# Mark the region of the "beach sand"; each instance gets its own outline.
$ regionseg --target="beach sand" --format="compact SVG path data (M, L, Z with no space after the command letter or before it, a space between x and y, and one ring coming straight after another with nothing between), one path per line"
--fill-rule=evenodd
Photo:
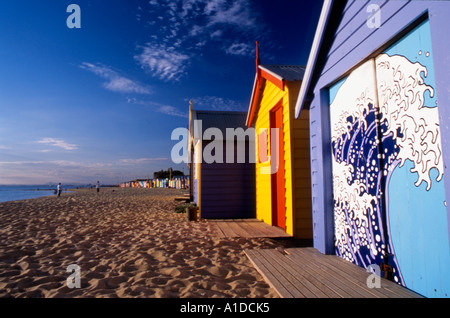
M283 244L275 240L260 238L219 238L214 236L206 221L195 222L187 220L185 213L174 213L174 207L180 204L173 199L187 190L156 189L102 188L100 193L89 189L63 193L61 197L52 196L35 199L0 203L0 297L151 297L176 298L193 297L197 298L226 297L277 297L276 293L263 279L244 254L244 248L275 248ZM75 272L66 270L71 263L80 267L80 288L68 288L67 278Z

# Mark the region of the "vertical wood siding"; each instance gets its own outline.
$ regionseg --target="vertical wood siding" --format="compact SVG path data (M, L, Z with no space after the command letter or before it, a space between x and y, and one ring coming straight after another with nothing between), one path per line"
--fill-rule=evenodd
M247 140L246 145L245 163L237 163L235 158L235 163L226 163L226 147L224 142L223 147L223 163L207 163L203 162L201 166L201 218L254 218L256 214L255 201L255 164L249 162L249 143ZM207 141L203 141L203 149L208 143ZM237 146L235 141L235 150Z
M288 83L283 91L270 82L266 80L255 122L256 135L258 136L260 128L268 130L268 149L270 149L270 111L281 102L283 106L284 163L286 211L286 232L298 238L312 238L311 195L310 189L309 144L309 136L308 113L304 112L302 119L294 121L295 103L301 82ZM270 162L259 162L259 148L257 152L256 177L256 199L257 217L267 223L272 225L271 182L271 175L259 173L262 167L270 167Z
M294 191L295 231L297 238L305 239L309 239L313 237L311 203L311 180L310 157L309 123L309 111L305 109L301 113L299 118L293 122L293 165Z
M271 143L270 124L270 110L282 100L283 108L288 102L288 98L285 92L282 91L269 81L266 81L262 88L264 90L262 94L257 113L255 117L255 126L256 134L258 137L260 129L267 129L268 133L268 147L269 159L271 155L270 145ZM272 208L271 174L262 174L260 171L265 168L270 170L270 160L266 162L259 162L259 156L257 155L256 171L256 204L257 218L269 224L272 224ZM257 142L257 154L260 152Z

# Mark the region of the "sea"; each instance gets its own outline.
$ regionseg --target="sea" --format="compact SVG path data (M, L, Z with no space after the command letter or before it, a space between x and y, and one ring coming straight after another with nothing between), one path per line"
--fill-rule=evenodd
M10 201L30 199L46 196L55 195L56 185L52 185L46 184L48 185L0 185L0 202L5 202ZM74 185L62 185L63 192L69 188L74 188Z

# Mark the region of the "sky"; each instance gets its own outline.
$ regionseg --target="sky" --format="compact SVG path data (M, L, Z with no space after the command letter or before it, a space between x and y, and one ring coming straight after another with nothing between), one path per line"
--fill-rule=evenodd
M261 64L283 64L306 65L323 1L285 0L107 0L54 0L46 1L16 0L0 1L0 184L93 183L114 184L138 178L151 178L154 171L171 168L189 173L186 163L176 164L171 160L171 150L178 141L170 139L173 129L188 126L189 100L193 101L194 109L213 110L247 111L251 96L255 74L255 41L259 42ZM70 4L76 4L80 8L78 19L72 10L67 10ZM80 28L68 28L78 21Z

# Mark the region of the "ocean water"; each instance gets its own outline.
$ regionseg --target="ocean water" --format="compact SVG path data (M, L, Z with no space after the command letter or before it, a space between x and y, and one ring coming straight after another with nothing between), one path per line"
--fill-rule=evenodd
M31 199L46 196L53 195L57 185L25 185L27 186L21 185L0 185L0 202L14 201L17 200ZM63 192L66 187L63 186Z

